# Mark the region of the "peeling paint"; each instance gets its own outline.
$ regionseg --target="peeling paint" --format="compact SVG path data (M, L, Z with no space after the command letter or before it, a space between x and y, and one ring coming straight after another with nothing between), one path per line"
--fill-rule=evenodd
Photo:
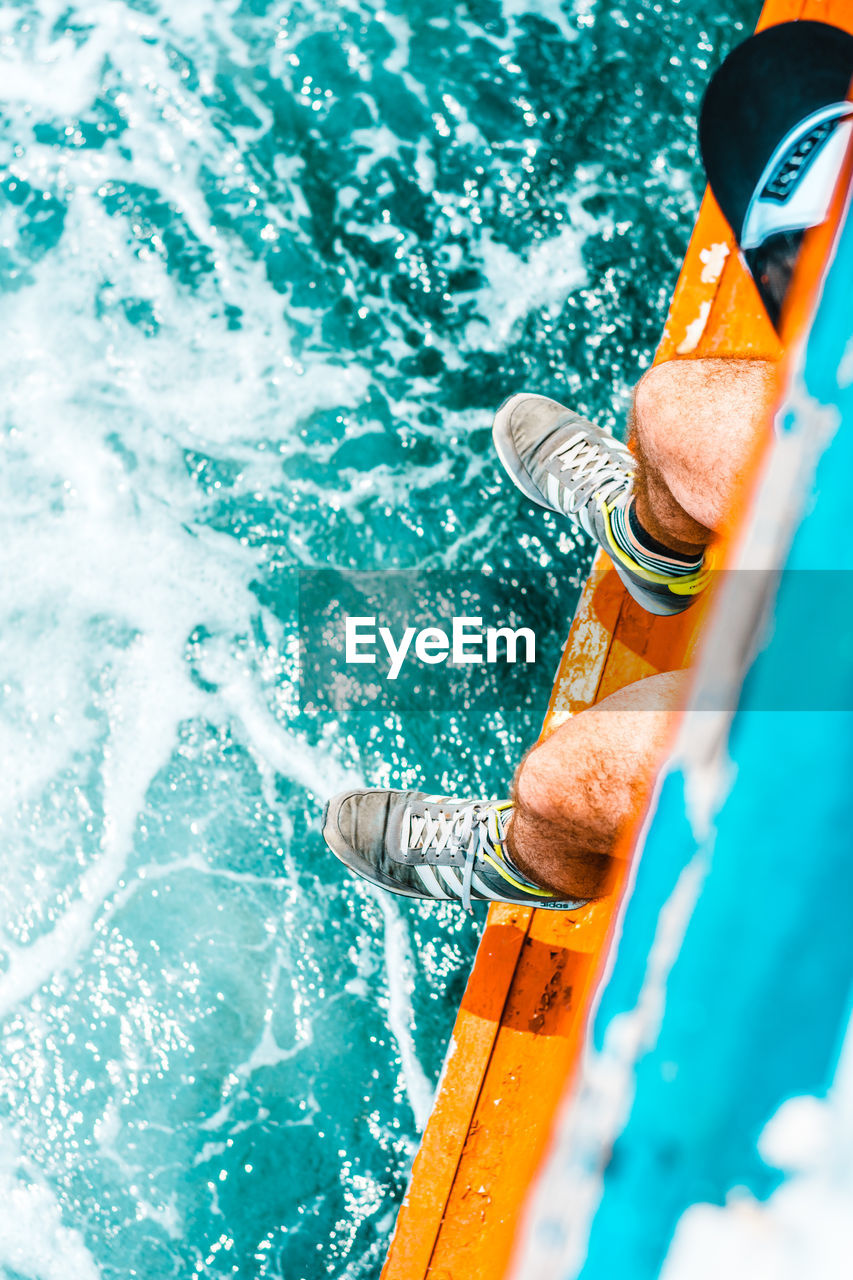
M697 319L686 327L685 336L676 349L677 354L685 355L694 351L698 345L704 332L711 311L711 300L701 302Z
M710 248L700 250L700 259L703 264L700 279L702 283L715 283L719 281L726 261L729 255L729 247L724 241L711 244Z

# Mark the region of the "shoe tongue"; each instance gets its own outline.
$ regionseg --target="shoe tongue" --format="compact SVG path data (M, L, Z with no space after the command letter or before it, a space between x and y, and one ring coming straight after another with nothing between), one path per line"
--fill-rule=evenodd
M545 434L536 443L536 457L540 464L548 464L558 457L557 451L566 448L567 439L564 435L564 428L576 428L569 432L569 437L586 426L593 427L587 421L568 409L556 419Z
M410 793L408 805L400 808L389 845L398 850L403 861L409 861L405 856L409 848L420 849L434 848L447 834L449 827L454 833L445 840L445 847L450 848L457 840L463 817L472 807L472 802L461 803L450 800L439 800L421 793ZM471 825L472 831L476 832L477 816L475 811ZM467 846L470 837L466 836L462 843Z

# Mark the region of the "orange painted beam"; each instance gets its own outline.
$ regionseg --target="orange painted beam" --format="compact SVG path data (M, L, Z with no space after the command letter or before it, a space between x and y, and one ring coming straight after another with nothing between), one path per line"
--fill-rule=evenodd
M626 834L624 859L609 897L568 914L493 906L458 1017L432 1115L424 1135L381 1280L492 1280L505 1272L527 1193L549 1145L556 1110L577 1066L595 993L604 970L634 834ZM627 596L605 554L599 551L581 597L558 670L543 729L544 736L585 707L640 677L688 665L699 637L707 599L676 619L652 618ZM715 355L779 357L782 352L713 197L706 193L677 284L655 361ZM793 18L818 18L853 30L853 0L767 0L758 27Z

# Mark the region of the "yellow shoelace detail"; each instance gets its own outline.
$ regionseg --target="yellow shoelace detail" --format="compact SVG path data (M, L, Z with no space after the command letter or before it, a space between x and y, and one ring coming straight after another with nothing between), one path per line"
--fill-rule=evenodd
M505 803L494 807L490 816L492 827L490 833L495 849L501 854L501 862L492 857L483 850L480 855L508 882L520 891L545 898L552 898L556 896L549 891L527 884L523 884L514 877L503 862L503 842L497 815L513 807L511 803Z

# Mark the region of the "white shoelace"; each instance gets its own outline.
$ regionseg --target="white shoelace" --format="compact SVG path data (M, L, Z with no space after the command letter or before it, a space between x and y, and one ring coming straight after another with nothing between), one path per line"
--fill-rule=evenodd
M555 451L552 457L560 459L561 470L571 472L572 490L568 509L575 514L595 492L606 502L622 493L633 478L633 471L627 466L623 448L614 442L615 448L609 448L598 440L592 440L581 430L572 436Z
M449 846L463 847L465 851L461 895L462 906L471 911L471 885L476 862L484 850L493 856L495 849L489 830L490 805L472 801L451 811L443 810L437 805L431 805L425 814L417 814L408 808L404 815L401 839L404 848L435 852L437 860Z

